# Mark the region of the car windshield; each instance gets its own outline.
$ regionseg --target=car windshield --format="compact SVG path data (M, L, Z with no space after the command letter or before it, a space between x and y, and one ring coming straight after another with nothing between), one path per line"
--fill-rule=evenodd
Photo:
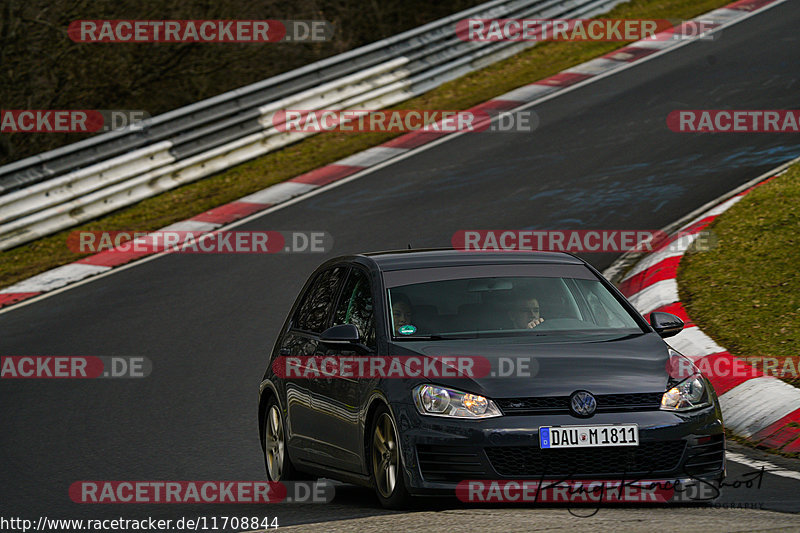
M635 319L599 280L548 276L544 277L482 277L433 281L400 285L388 289L392 332L395 339L473 337L480 336L554 336L593 336L605 334L635 334L644 332Z

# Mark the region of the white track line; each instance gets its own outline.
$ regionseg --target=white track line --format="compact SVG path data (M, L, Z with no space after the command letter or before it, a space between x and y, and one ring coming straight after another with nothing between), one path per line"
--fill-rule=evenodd
M763 466L765 473L800 480L800 472L785 469L767 461L753 459L738 453L726 451L726 459L741 464L751 467L759 471Z

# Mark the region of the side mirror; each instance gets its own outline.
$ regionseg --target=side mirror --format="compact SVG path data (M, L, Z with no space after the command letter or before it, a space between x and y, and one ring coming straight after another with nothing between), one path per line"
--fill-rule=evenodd
M358 330L356 326L351 324L334 325L322 332L320 336L320 343L336 348L361 352L369 351L361 342L361 338Z
M666 338L671 337L681 332L684 326L684 322L678 317L672 314L663 312L651 312L649 321L651 326L661 338Z

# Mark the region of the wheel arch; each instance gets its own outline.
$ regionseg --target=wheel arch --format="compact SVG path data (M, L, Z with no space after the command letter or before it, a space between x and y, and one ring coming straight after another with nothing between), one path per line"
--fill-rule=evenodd
M369 456L370 446L370 430L376 411L382 406L386 407L394 419L394 414L388 401L384 395L378 391L374 391L367 404L368 406L365 412L364 421L362 427L362 448L364 464L368 475L371 471Z

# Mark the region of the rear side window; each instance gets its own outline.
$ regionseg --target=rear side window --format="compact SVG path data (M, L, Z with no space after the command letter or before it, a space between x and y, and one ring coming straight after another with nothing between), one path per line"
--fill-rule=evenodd
M318 333L322 333L331 308L344 270L342 267L334 267L319 274L304 296L303 301L297 311L293 320L293 328Z
M373 301L368 274L357 268L353 268L345 284L335 312L333 325L346 324L352 324L357 327L365 345L375 348L375 329L374 320Z

